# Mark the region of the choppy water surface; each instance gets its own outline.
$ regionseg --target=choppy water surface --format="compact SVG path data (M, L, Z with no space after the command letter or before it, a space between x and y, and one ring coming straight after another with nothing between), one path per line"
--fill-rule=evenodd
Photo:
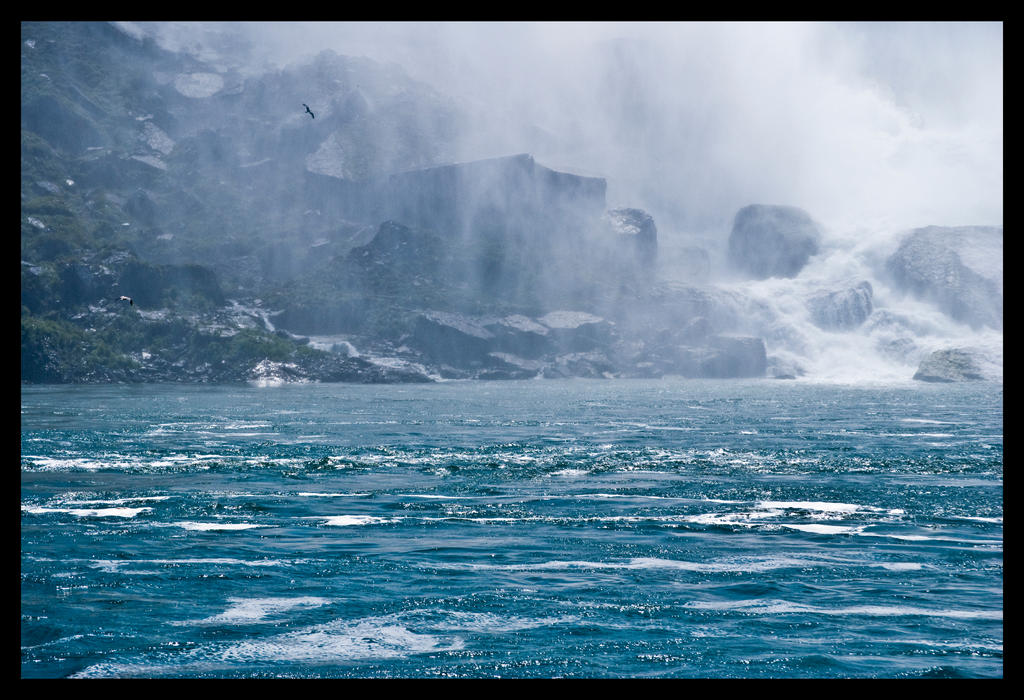
M23 387L21 399L21 671L26 677L1002 677L1003 439L1001 385L863 387L811 385L791 382L551 380L402 386L307 385L275 387Z

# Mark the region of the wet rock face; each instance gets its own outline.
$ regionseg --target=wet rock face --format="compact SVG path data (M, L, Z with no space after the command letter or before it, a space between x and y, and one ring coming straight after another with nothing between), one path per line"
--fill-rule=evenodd
M572 353L589 352L608 345L614 337L614 326L609 322L602 318L586 312L566 310L551 311L539 318L539 322L549 329L548 335L556 347L563 351Z
M886 260L885 272L896 287L916 297L934 304L952 318L978 328L986 326L1001 330L1003 326L1002 253L1002 227L942 227L932 226L913 231L904 239L895 253Z
M851 330L858 327L869 317L873 310L873 290L869 282L864 281L851 288L818 295L808 300L808 307L813 321L818 327L828 330Z
M934 352L927 356L921 363L913 378L919 381L948 383L955 382L984 380L985 377L975 357L971 352L961 349L947 349Z
M480 368L489 364L494 335L481 324L478 319L456 313L431 311L420 314L415 318L408 343L431 360L459 368Z
M630 257L643 266L648 267L653 265L657 257L657 230L653 217L641 209L629 208L610 209L603 218L622 252Z
M641 353L634 357L626 371L632 376L652 376L677 375L692 378L745 378L766 376L768 361L764 340L758 337L718 335L703 338L698 342L681 341L678 334L667 334L645 345Z
M106 140L93 125L66 102L49 95L43 95L22 106L22 128L37 133L54 145L68 153L77 155L84 152L88 147L106 144Z
M610 344L614 336L614 326L604 319L584 312L570 311L555 311L535 320L519 314L498 318L482 318L449 312L428 311L416 315L407 344L432 361L460 369L514 371L534 367L531 361L544 356L549 360L557 354L593 352Z
M728 243L728 258L731 265L739 271L753 278L762 279L773 277L795 277L807 263L810 257L818 252L821 230L804 210L795 207L768 205L750 205L739 210L736 215Z
M369 221L396 220L412 228L434 231L457 240L469 232L489 231L493 233L530 235L532 242L542 241L549 232L588 226L604 212L606 183L602 178L584 177L556 171L539 164L528 153L510 156L437 166L397 173L360 183L348 183L335 189L332 194L343 199L348 210Z
M525 316L514 314L486 323L485 328L494 335L493 345L499 352L507 353L524 358L536 358L552 350L552 341L549 328L538 322Z
M765 375L767 364L765 343L761 338L749 337L715 336L710 338L704 355L699 362L700 376L710 378L727 378L760 377Z

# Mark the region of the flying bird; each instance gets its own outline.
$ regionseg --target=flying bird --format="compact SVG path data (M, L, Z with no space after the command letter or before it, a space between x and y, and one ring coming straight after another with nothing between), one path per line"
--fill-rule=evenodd
M310 109L309 106L304 103L303 102L303 106L305 107L306 112L310 114L311 118L315 119L315 115L313 113Z
M119 298L120 301L128 301L129 305L133 305L133 301L130 297L122 295Z

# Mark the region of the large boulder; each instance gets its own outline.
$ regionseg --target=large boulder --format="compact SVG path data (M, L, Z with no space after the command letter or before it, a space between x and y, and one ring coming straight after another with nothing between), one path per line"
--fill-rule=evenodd
M756 279L775 277L795 277L807 263L809 258L818 252L821 232L818 226L804 210L795 207L771 205L748 205L737 212L728 242L728 259L736 269Z
M573 353L586 352L605 347L614 339L614 327L610 322L598 316L583 311L559 310L550 312L539 318L539 322L549 329L549 336L554 344L560 351Z
M462 314L436 311L428 311L417 315L413 323L412 335L406 343L421 352L433 361L461 368L481 368L492 363L491 353L493 349L494 334L488 330L476 319Z
M606 309L599 309L615 320L617 329L623 337L632 336L652 337L662 333L674 335L696 323L686 334L690 336L726 331L734 326L737 320L734 301L730 294L713 288L701 288L692 286L658 284L633 299Z
M545 361L525 358L513 354L496 352L490 355L492 362L490 366L477 374L476 379L528 379L535 378L545 368Z
M515 314L484 322L484 328L494 336L493 345L497 351L527 358L537 358L550 350L552 346L550 328L528 317L518 314Z
M700 376L712 378L728 378L761 377L765 376L767 364L766 349L762 338L733 336L715 336L710 338L699 362Z
M336 183L331 195L348 210L359 214L367 220L393 219L411 227L434 231L457 239L468 233L479 233L492 229L504 234L534 233L539 241L549 234L569 228L587 226L604 212L606 184L605 179L580 176L553 170L539 164L528 153L518 155L443 165L396 173L364 182Z
M1002 227L943 227L932 226L911 231L884 264L889 279L898 289L934 304L952 318L976 328L984 326L1003 329L1002 247Z
M655 338L644 346L641 351L632 358L632 374L639 376L679 375L691 378L732 378L765 377L768 365L765 342L759 337L714 335L690 344L677 344L670 336Z
M818 327L828 330L850 330L858 327L869 317L873 310L873 289L869 282L864 281L851 288L817 295L809 299L807 304L812 320Z
M653 265L657 256L657 229L653 218L643 210L632 208L611 209L605 213L603 220L615 242L616 252L645 267Z
M964 349L951 348L934 352L929 355L921 362L917 371L913 377L914 380L946 383L968 381L978 381L986 378L974 354Z
M594 378L613 378L616 373L616 368L606 355L598 350L588 352L576 352L559 355L554 361L544 368L543 373L544 378L566 378L571 377Z

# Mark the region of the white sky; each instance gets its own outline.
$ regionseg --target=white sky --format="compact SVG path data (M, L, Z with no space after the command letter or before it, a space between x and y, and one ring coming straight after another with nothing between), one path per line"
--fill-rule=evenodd
M485 143L505 153L530 152L544 165L603 175L609 180L609 206L640 206L653 212L658 221L699 228L730 220L738 207L754 202L800 206L828 226L875 219L906 226L1002 224L1003 24L999 23L306 23L245 23L265 58L277 64L303 60L324 49L400 63L410 75L494 115ZM197 36L187 25L164 25L177 36ZM527 123L543 130L520 130Z

